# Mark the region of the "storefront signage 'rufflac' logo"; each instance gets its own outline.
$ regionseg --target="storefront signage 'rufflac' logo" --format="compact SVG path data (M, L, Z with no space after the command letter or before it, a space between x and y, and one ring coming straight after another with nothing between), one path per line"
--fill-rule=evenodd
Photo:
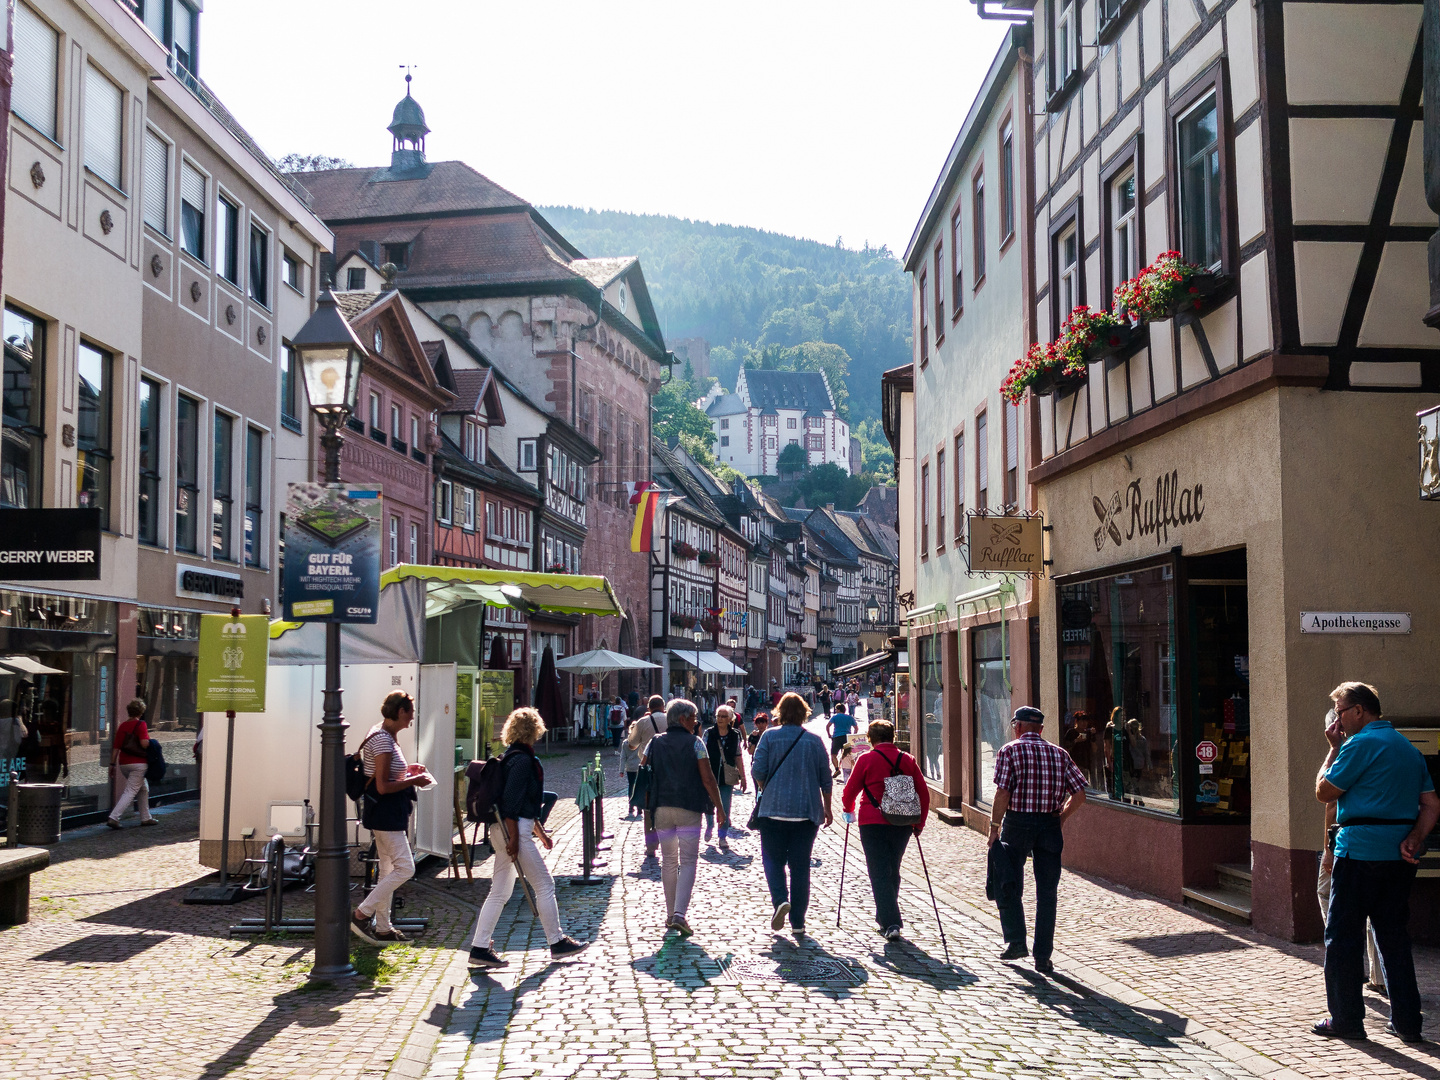
M1038 517L992 517L977 514L969 517L969 533L968 540L969 568L972 573L998 573L1040 575L1043 571L1043 521Z
M1131 482L1123 493L1115 491L1108 504L1096 496L1092 496L1092 505L1099 523L1094 535L1096 551L1103 550L1107 537L1116 548L1139 535L1143 537L1154 535L1157 547L1162 546L1170 539L1171 530L1200 521L1205 511L1203 485L1181 486L1178 470L1173 470L1154 480L1153 490L1144 482L1138 479Z

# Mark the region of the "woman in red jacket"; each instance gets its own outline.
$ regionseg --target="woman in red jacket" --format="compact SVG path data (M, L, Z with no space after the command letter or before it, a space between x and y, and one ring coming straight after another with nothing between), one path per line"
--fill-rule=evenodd
M903 922L898 903L901 864L911 833L920 834L929 809L929 791L915 759L894 746L894 725L888 721L876 720L869 724L867 731L871 749L859 757L843 791L842 802L846 824L854 823L857 798L859 802L859 831L875 902L877 923L887 940L899 941ZM920 799L921 821L913 825L891 825L879 809L888 776L903 775L912 777Z

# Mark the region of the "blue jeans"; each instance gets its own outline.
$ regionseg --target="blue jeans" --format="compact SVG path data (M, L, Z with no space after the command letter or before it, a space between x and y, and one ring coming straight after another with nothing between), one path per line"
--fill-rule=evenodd
M1408 928L1410 891L1416 876L1417 866L1403 861L1371 861L1339 857L1335 860L1325 934L1326 950L1324 964L1328 1009L1335 1028L1344 1031L1363 1030L1365 1010L1362 996L1367 917L1373 927L1388 988L1394 1029L1407 1036L1421 1032L1421 1007Z
M810 861L818 826L812 821L784 821L761 817L759 821L762 863L773 906L789 901L791 905L789 919L792 928L803 929L810 896ZM786 874L787 866L789 870L788 890Z
M733 794L734 786L718 785L721 804L724 810L727 820L727 824L719 826L718 837L722 839L727 838L728 822L731 814L731 805ZM704 812L707 830L714 825L714 810L713 805L709 805Z
M1026 946L1025 918L1022 904L1024 867L1027 856L1033 856L1033 870L1037 897L1035 926L1032 951L1036 960L1049 960L1052 953L1063 845L1063 836L1057 814L1024 813L1009 811L1004 816L999 842L1008 856L1007 871L999 883L997 900L1004 939L1008 945Z

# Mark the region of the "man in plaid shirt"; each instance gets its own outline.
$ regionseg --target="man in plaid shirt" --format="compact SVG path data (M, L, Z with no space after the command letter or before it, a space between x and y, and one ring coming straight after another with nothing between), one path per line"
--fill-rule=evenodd
M1033 964L1038 972L1051 973L1054 931L1063 844L1062 823L1085 802L1085 778L1064 749L1043 740L1044 714L1029 706L1016 709L1011 722L1016 738L1001 748L996 755L994 779L996 787L989 830L990 864L1006 947L999 958L1010 961L1028 956L1022 899L1024 863L1032 853L1037 898Z

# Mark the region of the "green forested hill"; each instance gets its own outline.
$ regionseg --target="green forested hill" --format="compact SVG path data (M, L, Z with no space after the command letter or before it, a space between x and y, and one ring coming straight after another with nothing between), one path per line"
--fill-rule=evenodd
M911 302L909 286L898 259L886 248L853 250L758 230L663 216L542 206L541 213L588 256L638 255L667 340L703 336L711 346L711 373L732 391L740 364L759 366L764 355L769 366L807 368L822 351L795 349L806 342L824 342L844 349L851 420L855 424L878 417L880 373L907 362L911 356ZM829 350L826 369L833 379L834 352Z

